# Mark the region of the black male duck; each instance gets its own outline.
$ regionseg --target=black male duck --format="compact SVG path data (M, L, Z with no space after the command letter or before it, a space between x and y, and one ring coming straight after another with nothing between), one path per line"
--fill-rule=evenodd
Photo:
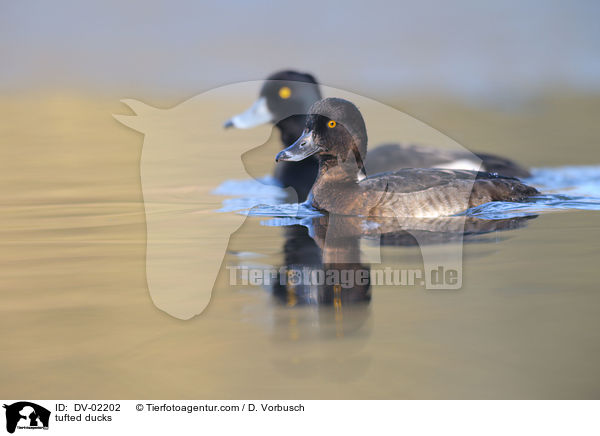
M290 145L299 137L303 130L308 110L312 104L321 99L320 88L315 78L310 74L289 70L276 72L267 78L260 92L258 100L246 111L233 117L225 123L225 127L250 128L267 123L273 123L279 129L284 148ZM529 171L511 160L490 154L478 153L456 150L447 150L418 145L386 144L372 149L365 163L366 174L372 174L404 168L433 168L474 169L478 168L481 160L481 170L500 174L506 176L523 178L531 176ZM306 159L300 162L280 162L275 166L274 176L284 187L291 186L296 190L300 201L304 201L317 175L318 164L316 159Z
M519 201L539 193L535 188L525 185L517 179L494 174L467 170L433 169L419 169L407 168L396 171L377 174L367 177L363 163L367 153L367 134L364 121L358 108L349 101L337 98L328 98L317 102L310 108L305 129L296 142L278 154L275 161L297 161L316 156L319 162L318 175L311 192L311 201L314 208L341 215L434 217L454 215L474 206L493 201Z

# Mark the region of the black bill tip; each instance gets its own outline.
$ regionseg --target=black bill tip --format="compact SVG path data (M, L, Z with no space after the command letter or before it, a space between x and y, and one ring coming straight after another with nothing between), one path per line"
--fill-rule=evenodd
M285 161L288 156L286 152L286 150L283 150L277 154L275 158L275 161L278 162L281 160Z

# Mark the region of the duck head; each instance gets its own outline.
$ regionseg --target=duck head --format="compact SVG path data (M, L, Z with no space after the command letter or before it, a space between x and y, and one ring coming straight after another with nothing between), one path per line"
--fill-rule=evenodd
M337 161L341 163L352 162L357 164L362 170L362 163L366 155L367 141L366 127L361 113L354 104L346 100L338 98L327 98L317 102L310 108L305 129L300 137L290 146L277 154L276 161L300 161L314 155L322 161Z
M225 128L233 127L245 129L268 123L277 123L291 116L307 114L310 106L321 98L319 87L313 75L290 70L276 72L267 78L260 92L259 98L250 108L226 121L224 125Z

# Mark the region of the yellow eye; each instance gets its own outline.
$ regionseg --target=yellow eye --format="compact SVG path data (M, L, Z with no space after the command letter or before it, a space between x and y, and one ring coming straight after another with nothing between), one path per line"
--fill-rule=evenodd
M332 120L330 120L327 124L329 128L334 128L336 125L337 124L336 121Z
M280 98L285 99L291 98L290 97L292 92L290 88L286 86L285 86L281 88L280 88L278 93L279 93Z

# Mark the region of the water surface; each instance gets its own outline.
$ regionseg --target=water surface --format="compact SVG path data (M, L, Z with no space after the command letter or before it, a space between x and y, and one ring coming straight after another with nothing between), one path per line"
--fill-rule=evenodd
M250 191L244 181L232 182L225 161L214 163L214 189L223 189L214 199L214 227L238 214L234 211L258 204L231 238L208 310L190 321L180 321L155 308L148 293L145 268L146 232L139 173L142 136L116 123L109 114L121 110L119 104L94 100L56 98L2 103L11 122L1 126L3 196L1 204L1 325L0 396L15 398L541 398L598 398L600 391L600 296L596 269L600 255L597 148L590 142L595 126L590 122L586 131L563 125L559 138L571 135L574 142L561 150L542 134L536 139L511 127L527 124L527 113L513 119L505 115L478 114L493 120L489 142L482 142L483 151L502 151L538 168L531 182L545 189L545 196L524 205L487 206L471 212L474 219L507 222L507 226L474 234L464 246L464 282L461 290L431 291L420 286L374 286L341 302L337 295L303 293L299 299L267 286L230 286L226 265L278 267L289 261L289 254L319 253L317 214L287 203L274 186L265 185ZM386 244L381 251L380 267L422 268L421 249L413 244ZM373 242L365 238L325 254L360 266L373 257ZM460 120L455 111L436 114L441 124L451 123L457 136L467 135L467 145L482 135L469 117ZM453 243L432 242L433 248L443 254ZM269 174L270 160L256 171ZM246 197L233 195L241 182ZM535 113L530 122L536 125L542 115ZM538 165L535 157L548 148ZM504 151L493 147L498 143L506 144Z

